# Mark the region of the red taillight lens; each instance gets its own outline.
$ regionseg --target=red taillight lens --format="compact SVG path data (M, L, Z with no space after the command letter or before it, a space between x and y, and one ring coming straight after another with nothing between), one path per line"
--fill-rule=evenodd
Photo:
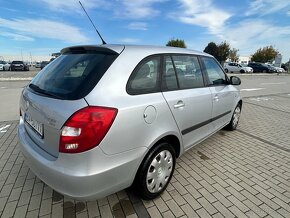
M75 113L67 120L62 129L61 135L60 137L59 152L68 153L77 153L86 151L95 147L101 142L107 133L111 126L117 114L117 109L113 108L102 107L94 106L90 106L80 110Z

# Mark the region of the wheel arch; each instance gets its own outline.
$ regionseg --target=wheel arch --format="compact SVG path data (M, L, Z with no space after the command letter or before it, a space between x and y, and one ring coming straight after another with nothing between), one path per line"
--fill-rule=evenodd
M241 106L241 110L242 108L243 102L241 98L237 104L238 106L239 104Z
M181 145L178 137L174 135L170 134L172 135L168 135L163 137L156 142L155 142L153 146L151 146L151 147L148 152L149 152L157 145L161 143L166 142L171 145L173 146L171 147L173 147L175 151L176 157L177 159L180 155L181 150L180 147Z
M147 151L143 156L142 160L140 161L139 165L135 174L135 180L138 173L147 156L150 155L151 152L158 144L166 142L172 145L173 148L175 152L176 158L178 158L182 153L181 144L180 140L176 135L172 134L167 134L158 139L154 142L153 141L153 145L149 147Z

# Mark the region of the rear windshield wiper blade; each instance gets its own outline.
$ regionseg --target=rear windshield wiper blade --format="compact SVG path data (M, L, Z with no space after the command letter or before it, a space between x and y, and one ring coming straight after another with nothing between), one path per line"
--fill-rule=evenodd
M42 89L38 86L36 85L31 83L30 85L29 83L29 87L33 90L37 92L45 95L48 96L59 99L63 99L62 98L54 94L48 92Z

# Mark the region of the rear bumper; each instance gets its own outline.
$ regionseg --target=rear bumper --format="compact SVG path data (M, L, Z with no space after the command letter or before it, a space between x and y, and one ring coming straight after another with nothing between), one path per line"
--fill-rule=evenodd
M25 132L23 121L20 121L18 130L18 134L21 150L26 160L26 162L34 173L44 182L58 192L67 196L80 200L87 200L98 199L121 190L130 186L133 181L138 168L145 154L147 149L143 147L119 154L110 156L106 155L99 147L97 147L89 151L77 154L67 154L59 153L58 158L51 156L35 144Z

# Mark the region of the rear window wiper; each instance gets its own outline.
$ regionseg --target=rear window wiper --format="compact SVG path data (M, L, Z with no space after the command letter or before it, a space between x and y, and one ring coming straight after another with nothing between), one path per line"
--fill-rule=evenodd
M37 92L45 95L51 97L58 99L62 99L61 97L46 91L46 90L41 89L40 87L36 85L31 83L30 85L29 83L29 87L33 90Z

